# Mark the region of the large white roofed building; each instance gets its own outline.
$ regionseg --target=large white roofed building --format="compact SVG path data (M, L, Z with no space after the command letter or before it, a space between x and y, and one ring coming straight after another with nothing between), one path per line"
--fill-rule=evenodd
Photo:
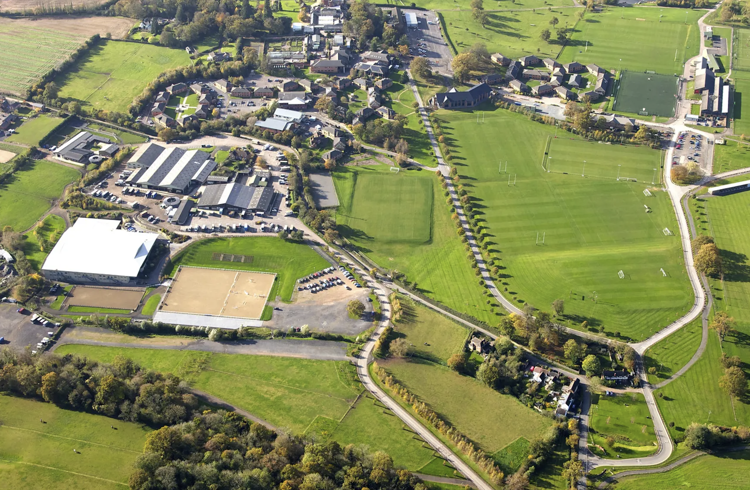
M142 271L159 234L130 232L118 228L120 224L119 220L79 218L73 226L64 233L45 261L41 271L48 280L76 283L109 283L124 284L133 283Z

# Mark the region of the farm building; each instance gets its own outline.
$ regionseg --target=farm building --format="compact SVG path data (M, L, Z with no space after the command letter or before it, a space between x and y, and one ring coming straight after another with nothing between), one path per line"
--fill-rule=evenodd
M133 186L186 194L192 186L202 184L216 167L216 163L211 159L208 153L197 150L185 150L178 148L166 148L155 143L151 143L141 147L128 162L127 166L136 170L127 179L126 184Z
M274 192L271 186L260 187L243 185L233 182L234 183L210 185L206 186L204 191L198 203L197 207L201 209L217 210L223 213L227 213L231 211L243 212L247 211L256 212L267 212L270 208L274 198Z
M101 136L94 135L86 131L82 131L60 146L54 153L55 157L59 159L80 163L87 163L95 161L91 158L99 154L103 157L110 157L120 149L108 139ZM93 149L98 146L97 151Z
M72 227L65 231L42 266L42 273L48 280L75 283L101 283L132 284L143 271L158 237L157 233L135 233L119 229L120 221L99 219L79 218Z
M0 113L0 130L5 130L9 128L13 122L17 119L16 115L11 113L9 114L4 113Z
M447 109L469 107L473 107L489 99L492 93L491 87L485 83L480 83L470 88L469 90L460 92L453 88L447 92L437 94L431 100L432 104L440 108Z

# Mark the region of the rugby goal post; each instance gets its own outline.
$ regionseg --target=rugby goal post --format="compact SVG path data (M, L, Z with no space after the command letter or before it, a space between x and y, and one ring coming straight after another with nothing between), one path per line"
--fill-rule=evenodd
M664 235L667 236L673 236L673 232L667 228L664 228L663 231Z
M390 172L400 173L400 167L396 166L392 166L391 168L390 166Z
M651 192L647 189L644 189L643 192L644 196L648 197L652 197L653 196Z

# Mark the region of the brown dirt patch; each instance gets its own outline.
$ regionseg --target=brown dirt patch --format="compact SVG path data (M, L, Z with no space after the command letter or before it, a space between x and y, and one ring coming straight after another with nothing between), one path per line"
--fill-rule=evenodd
M0 18L0 24L16 26L20 28L31 27L42 29L49 29L86 37L96 34L103 36L110 32L114 39L122 39L136 22L132 19L120 17L55 17L53 18L40 18L20 19ZM12 10L5 4L24 3L32 4L31 0L11 0L2 4L2 10Z
M253 319L260 319L275 278L275 274L230 270L181 267L174 279L161 306L161 311Z
M15 158L15 153L8 151L4 150L0 150L0 163L6 163L10 161L14 156Z
M76 286L69 294L65 303L69 306L76 306L133 310L137 308L143 295L144 290L99 288L94 287Z

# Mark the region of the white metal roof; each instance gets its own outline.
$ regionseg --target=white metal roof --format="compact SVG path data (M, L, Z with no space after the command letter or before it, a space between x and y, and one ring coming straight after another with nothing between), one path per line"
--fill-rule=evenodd
M136 277L158 237L156 233L138 233L117 229L120 220L111 220L79 218L74 225L64 233L44 263L42 271L59 271L113 276Z

